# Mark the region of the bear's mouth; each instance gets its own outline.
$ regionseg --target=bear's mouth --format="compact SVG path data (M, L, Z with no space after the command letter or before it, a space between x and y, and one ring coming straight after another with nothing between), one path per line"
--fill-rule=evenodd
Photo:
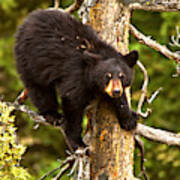
M105 91L110 97L115 98L121 97L121 96L123 93L123 88L122 83L120 79L116 80L111 79L105 88Z

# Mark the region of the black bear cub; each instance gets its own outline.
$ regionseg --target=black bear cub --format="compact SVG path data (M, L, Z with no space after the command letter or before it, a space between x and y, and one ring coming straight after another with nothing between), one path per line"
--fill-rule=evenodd
M17 63L17 68L21 78L25 86L28 90L28 95L41 114L48 120L56 122L61 117L58 111L58 104L56 94L56 88L61 98L64 121L65 131L69 141L74 150L81 146L85 146L82 140L81 135L82 128L81 127L82 119L85 107L96 97L100 96L113 104L121 127L126 130L130 130L135 128L138 117L136 113L129 108L125 93L126 89L131 85L133 77L133 68L138 58L138 53L133 51L124 56L118 52L112 47L99 39L93 29L89 26L83 24L68 14L55 10L38 10L30 14L18 31L16 35L15 56Z

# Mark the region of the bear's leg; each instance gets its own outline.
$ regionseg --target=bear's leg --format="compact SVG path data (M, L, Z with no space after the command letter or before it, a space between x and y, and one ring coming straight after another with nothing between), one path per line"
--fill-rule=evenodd
M67 98L62 98L62 106L63 110L65 122L65 132L67 137L70 144L73 149L74 150L75 150L79 147L83 147L87 146L83 143L81 136L82 128L83 108L77 103L78 104L72 104L72 100L71 100L66 97Z
M118 110L118 118L121 128L125 129L126 130L131 130L135 129L137 125L137 121L139 118L137 114L137 113L130 109L128 105L121 105L120 110Z
M33 86L27 87L29 92L28 91L28 95L33 103L37 108L39 112L39 114L44 116L48 122L49 122L52 124L59 124L62 117L58 112L58 106L55 89L53 86L47 86L45 87L34 85Z
M116 99L113 99L113 104L117 113L117 115L121 128L125 129L126 130L130 130L135 129L137 125L137 121L139 118L137 114L137 113L130 109L127 101L126 95L123 92L123 94L120 98Z

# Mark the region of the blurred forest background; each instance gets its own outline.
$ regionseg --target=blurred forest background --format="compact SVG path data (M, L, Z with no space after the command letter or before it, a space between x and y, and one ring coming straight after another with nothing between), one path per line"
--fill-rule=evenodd
M150 77L149 92L148 90L149 95L161 86L163 89L155 101L149 106L153 111L151 115L146 119L141 121L147 125L175 132L180 132L180 77L171 77L176 71L176 65L173 60L169 60L162 55L148 47L141 45L131 36L130 49L137 49L140 53L140 59L147 68ZM32 11L41 8L45 9L53 5L50 0L31 0L27 1L21 0L0 0L0 95L6 101L14 101L19 92L23 89L23 85L17 75L13 53L14 43L14 36L18 26L22 23L24 18ZM19 142L27 147L27 149L22 161L22 165L28 169L33 179L37 179L46 172L60 165L57 159L63 159L66 155L65 150L66 146L62 136L59 131L51 127L41 125L36 131L34 128L35 124L25 114L17 112L16 125L18 128L18 134ZM155 180L180 180L180 152L179 147L169 147L166 145L153 142L144 139L145 147L145 157L146 159L145 166L150 179ZM176 26L180 27L180 13L170 12L163 13L151 12L137 11L133 13L132 22L138 29L147 35L152 37L162 44L166 44L171 50L176 51L179 49L168 46L171 36L176 34ZM134 110L136 107L140 93L143 76L137 67L136 69L136 76L132 90L133 94L132 97ZM139 151L136 149L135 156L135 173L138 174L140 169L140 162ZM66 7L73 2L69 0L64 0L61 5L62 7ZM35 109L28 100L26 103L33 109ZM69 178L63 176L64 180Z

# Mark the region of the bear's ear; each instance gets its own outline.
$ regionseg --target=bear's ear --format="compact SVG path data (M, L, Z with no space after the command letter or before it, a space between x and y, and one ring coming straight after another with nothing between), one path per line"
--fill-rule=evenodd
M139 56L138 52L134 50L135 51L132 51L128 54L124 56L123 57L124 61L130 66L128 67L133 67L135 65L137 61Z
M91 65L95 65L99 62L98 61L102 59L102 56L98 54L91 52L87 50L85 50L84 53L86 55L91 58L89 59L87 59L86 62L87 64Z

